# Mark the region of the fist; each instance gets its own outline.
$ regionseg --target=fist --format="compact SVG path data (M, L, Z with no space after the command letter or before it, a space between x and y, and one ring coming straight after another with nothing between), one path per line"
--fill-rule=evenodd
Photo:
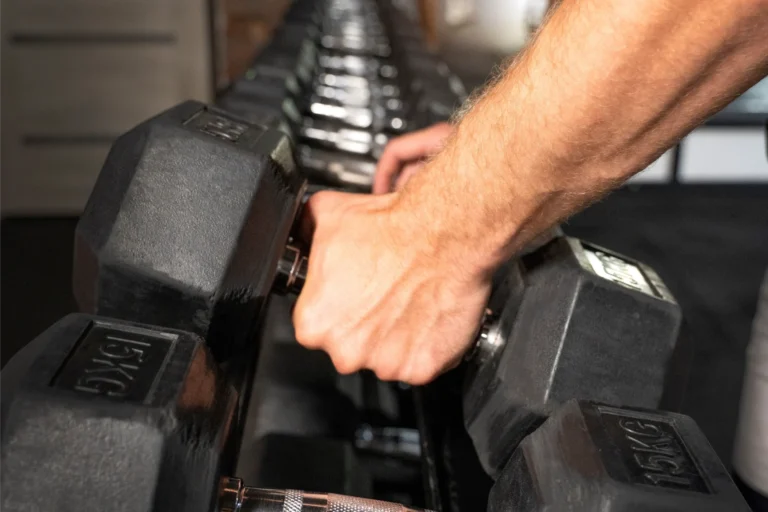
M425 228L429 221L399 207L396 194L378 196L349 194L337 192L319 192L311 197L304 210L303 225L311 240L307 279L294 310L293 318L298 341L307 348L326 350L339 372L349 373L364 369L373 370L380 379L401 381L415 385L424 384L458 363L473 341L490 291L490 281L441 246L439 238Z

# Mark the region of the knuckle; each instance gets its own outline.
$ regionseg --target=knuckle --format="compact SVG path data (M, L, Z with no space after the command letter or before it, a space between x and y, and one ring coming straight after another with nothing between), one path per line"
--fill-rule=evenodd
M430 370L431 371L418 370L416 371L412 371L408 376L404 378L404 382L414 386L422 386L427 384L434 380L438 376L438 372Z
M336 351L330 355L335 368L340 374L349 374L357 372L363 368L361 358L355 354L350 350L346 350Z
M295 330L296 332L296 338L299 344L309 349L318 349L324 347L324 338L315 331L297 326Z
M427 384L439 376L441 372L441 368L433 357L425 355L419 358L410 360L405 372L403 372L402 381L415 386L419 386Z
M297 309L294 313L294 326L295 336L298 342L304 347L312 349L322 348L326 337L323 329L320 329L316 322L312 321L312 315L307 313L305 309Z
M400 379L400 370L398 367L391 365L385 365L379 364L374 367L373 370L376 376L379 380L386 381L396 381Z

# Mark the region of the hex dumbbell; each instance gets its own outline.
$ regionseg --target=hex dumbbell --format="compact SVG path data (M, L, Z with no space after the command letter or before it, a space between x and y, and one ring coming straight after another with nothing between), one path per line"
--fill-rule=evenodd
M9 511L103 510L110 509L138 512L177 510L234 512L239 511L268 512L276 510L309 511L352 510L414 512L418 510L397 504L333 494L308 493L245 487L239 479L225 476L237 457L236 405L239 397L201 339L190 333L101 317L77 314L65 317L30 344L38 351L27 368L18 371L19 381L2 384L14 388L4 396L2 426L2 509Z
M236 457L237 440L233 426L237 392L229 385L201 339L190 333L100 317L76 314L64 318L30 344L36 351L24 368L16 369L17 357L8 362L19 378L12 383L3 378L4 393L1 446L3 484L0 490L4 511L113 509L141 512L156 510L215 511L337 511L342 510L418 512L404 505L338 495L245 487L240 479L224 476ZM701 431L690 418L677 414L574 400L557 409L545 423L525 438L506 463L490 493L488 511L497 512L560 510L660 510L745 511L749 509Z
M74 278L76 298L83 311L188 330L205 337L218 361L232 361L250 342L248 326L257 323L265 297L273 290L299 291L307 272L307 250L290 239L306 184L295 167L288 137L194 102L169 110L121 137L112 149L77 228ZM465 413L467 425L489 473L497 471L504 447L516 445L506 437L520 438L541 422L553 407L570 398L596 399L617 405L658 406L667 390L668 375L673 372L681 317L679 308L652 269L610 251L568 237L557 237L507 266L507 287L495 297L471 357L474 367ZM486 434L498 420L507 426L495 437ZM536 374L527 380L520 377L535 370ZM510 407L510 396L520 402Z

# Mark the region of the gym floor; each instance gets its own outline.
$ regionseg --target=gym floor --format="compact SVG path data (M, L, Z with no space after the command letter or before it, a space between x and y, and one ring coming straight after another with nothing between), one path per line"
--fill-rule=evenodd
M650 186L625 188L572 219L565 227L567 234L577 236L643 261L657 270L683 307L695 344L694 362L682 410L697 419L723 460L730 461L744 362L744 351L748 341L760 283L768 265L768 186L757 186ZM76 222L73 218L51 219L7 219L2 221L1 324L0 353L3 365L22 346L62 316L76 309L70 290L73 232Z

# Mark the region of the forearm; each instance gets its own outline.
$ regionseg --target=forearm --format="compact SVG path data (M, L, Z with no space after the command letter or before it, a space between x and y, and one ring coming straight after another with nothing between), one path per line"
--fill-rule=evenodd
M564 0L542 29L534 42L463 118L447 146L424 171L407 183L398 203L436 227L431 233L435 247L463 249L487 272L506 259L540 231L568 217L648 165L677 140L768 72L768 2L764 0L612 0Z

